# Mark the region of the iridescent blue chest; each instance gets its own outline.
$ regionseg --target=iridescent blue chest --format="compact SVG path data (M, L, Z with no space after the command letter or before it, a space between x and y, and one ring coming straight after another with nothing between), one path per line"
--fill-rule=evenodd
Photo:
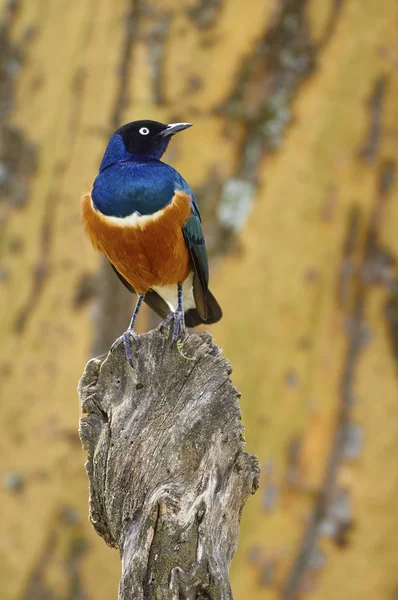
M100 171L94 182L92 193L93 203L100 212L108 216L125 217L137 212L143 215L149 215L165 207L171 202L176 190L186 191L193 198L193 194L187 183L175 169L155 158L134 156L128 153L120 147L121 141L115 136L115 141L109 145L101 164Z

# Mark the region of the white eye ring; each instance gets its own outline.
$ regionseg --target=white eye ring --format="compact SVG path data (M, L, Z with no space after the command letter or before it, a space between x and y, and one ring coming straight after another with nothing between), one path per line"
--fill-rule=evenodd
M148 128L144 127L142 127L139 131L140 134L143 135L148 135L150 132Z

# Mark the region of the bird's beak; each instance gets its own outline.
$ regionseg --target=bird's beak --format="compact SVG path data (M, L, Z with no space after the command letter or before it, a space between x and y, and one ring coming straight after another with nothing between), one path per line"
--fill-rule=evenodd
M167 128L160 133L159 135L162 137L169 137L175 134L192 126L192 124L190 123L171 123L173 124L168 124Z

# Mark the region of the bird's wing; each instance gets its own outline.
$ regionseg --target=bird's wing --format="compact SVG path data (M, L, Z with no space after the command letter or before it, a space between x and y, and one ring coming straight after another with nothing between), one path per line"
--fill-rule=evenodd
M175 172L176 182L176 189L180 189L188 194L192 200L192 214L185 223L183 227L183 235L191 256L194 267L193 287L193 291L196 307L203 320L207 319L208 310L206 296L208 288L209 273L207 253L201 223L201 219L198 205L194 195L190 187L177 171Z
M194 267L193 287L193 291L196 307L204 321L207 317L207 306L206 295L208 288L208 283L209 275L207 254L200 219L199 213L195 200L192 207L192 213L186 222L183 227L183 235L191 256Z

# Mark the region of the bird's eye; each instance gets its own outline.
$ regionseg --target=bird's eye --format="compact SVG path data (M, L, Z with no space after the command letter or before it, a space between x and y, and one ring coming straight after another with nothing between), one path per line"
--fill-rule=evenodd
M144 127L143 127L139 129L139 133L142 135L148 135L150 132L148 128Z

